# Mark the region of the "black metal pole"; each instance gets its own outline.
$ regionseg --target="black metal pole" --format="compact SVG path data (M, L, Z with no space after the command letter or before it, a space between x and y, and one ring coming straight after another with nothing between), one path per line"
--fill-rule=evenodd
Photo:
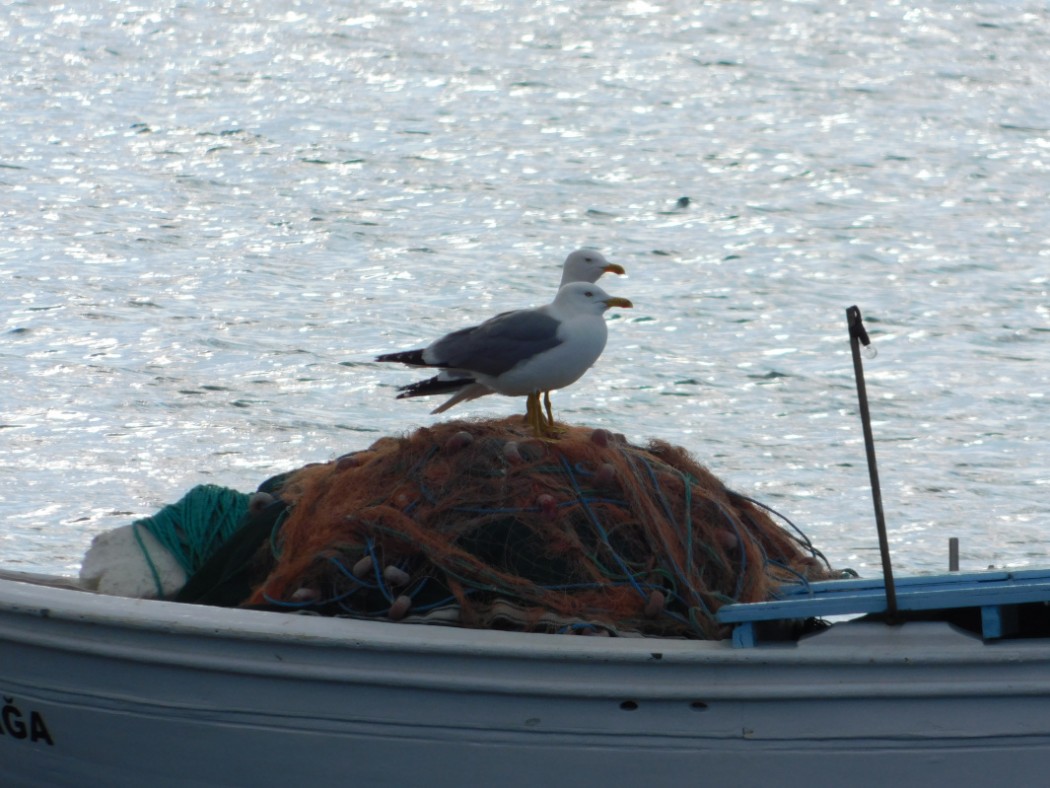
M870 345L870 340L863 325L860 311L857 306L851 306L846 310L855 375L869 471L879 544L884 576L888 620L893 621L897 614L896 596L890 555L876 462L874 443L859 345Z

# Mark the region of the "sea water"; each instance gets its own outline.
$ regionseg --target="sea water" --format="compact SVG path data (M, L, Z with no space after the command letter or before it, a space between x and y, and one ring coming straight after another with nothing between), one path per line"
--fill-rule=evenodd
M771 505L802 528L835 566L875 575L880 561L844 310L858 304L877 353L864 358L890 543L899 573L944 570L949 537L961 538L963 569L1047 564L1050 503L1050 13L1044 2L625 1L355 2L253 0L4 4L0 23L0 565L74 575L93 535L153 513L201 482L250 491L272 474L329 459L447 416L502 416L524 411L522 401L492 396L434 418L427 400L396 401L395 388L421 375L371 360L379 352L410 348L501 311L550 301L568 251L590 245L629 271L600 283L636 306L611 312L606 353L579 383L553 395L558 419L681 444L732 487Z

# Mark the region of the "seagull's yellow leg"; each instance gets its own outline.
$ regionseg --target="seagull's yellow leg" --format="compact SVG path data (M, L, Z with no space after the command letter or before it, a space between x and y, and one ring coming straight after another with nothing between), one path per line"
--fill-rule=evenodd
M526 421L531 427L535 436L544 439L553 439L564 433L564 429L554 426L549 407L549 397L546 403L548 410L548 415L544 416L544 407L541 403L539 391L527 395Z
M544 405L546 412L548 426L553 429L555 425L554 419L553 419L550 395L549 391L543 392L544 398Z
M537 417L536 412L540 409L538 394L528 394L526 402L526 413L524 417L524 422L535 430Z
M534 393L527 394L526 407L526 421L533 430L534 434L538 436L542 436L542 431L537 418L539 410L539 406L538 395Z
M526 398L526 412L525 419L526 423L531 423L531 410L532 404L528 395Z
M558 438L567 431L563 428L558 426L554 423L549 393L545 391L544 395L543 406L541 406L539 393L534 394L534 429L537 436L552 440ZM547 411L544 416L544 407Z

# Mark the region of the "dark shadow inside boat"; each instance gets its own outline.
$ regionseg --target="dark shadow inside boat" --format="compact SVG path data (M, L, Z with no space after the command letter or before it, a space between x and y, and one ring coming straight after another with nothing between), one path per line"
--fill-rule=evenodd
M955 609L922 611L898 611L891 623L885 613L869 614L855 620L869 622L882 622L890 624L901 624L913 622L945 622L957 629L978 637L983 637L984 626L981 608L977 607ZM1009 623L1008 632L996 640L1044 638L1050 637L1050 604L1042 602L1016 604L1008 608Z

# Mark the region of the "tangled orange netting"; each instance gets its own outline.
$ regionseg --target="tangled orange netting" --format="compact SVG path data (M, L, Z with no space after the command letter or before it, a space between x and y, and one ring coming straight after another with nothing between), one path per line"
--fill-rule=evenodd
M466 626L515 628L533 631L569 631L578 627L718 639L726 634L712 616L723 603L769 599L781 583L827 578L830 570L805 538L780 528L757 502L729 490L682 449L656 440L644 449L604 431L571 426L556 443L532 440L517 417L499 421L450 422L419 430L403 438L383 438L365 451L299 470L285 482L280 495L292 504L272 543L276 564L247 604L314 609L327 613L393 618L455 611L456 623Z

